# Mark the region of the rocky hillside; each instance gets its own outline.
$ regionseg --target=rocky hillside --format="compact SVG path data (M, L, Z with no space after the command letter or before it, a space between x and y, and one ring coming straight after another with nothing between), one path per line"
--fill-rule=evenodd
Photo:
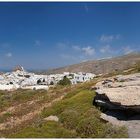
M95 60L83 62L81 63L68 66L55 69L50 70L47 72L43 72L47 74L54 73L61 73L65 71L74 72L80 72L78 71L85 72L91 72L97 74L108 73L116 71L124 70L129 68L130 67L134 65L138 62L140 62L140 53L133 53L126 55L112 58L108 59Z

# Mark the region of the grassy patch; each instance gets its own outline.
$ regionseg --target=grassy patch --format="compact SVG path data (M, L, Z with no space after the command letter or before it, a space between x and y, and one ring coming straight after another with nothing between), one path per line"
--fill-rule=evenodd
M20 90L12 91L0 91L0 109L2 112L2 109L16 104L19 104L29 101L36 99L40 99L38 98L47 96L47 91L43 90L36 90L38 91L30 90L26 90L18 89Z
M108 126L108 124L104 122L100 119L100 111L95 108L92 104L93 96L94 98L95 94L93 91L88 90L88 86L87 84L85 90L80 87L79 89L76 89L76 91L71 92L62 100L57 103L55 103L52 107L44 109L41 116L46 117L50 115L56 115L59 117L61 125L62 124L67 129L76 131L77 135L77 137L90 138L94 138L113 137L118 138L123 137L127 137L126 129L116 128L111 125ZM109 128L113 130L110 133L108 129L110 129ZM107 129L106 130L106 127L110 127Z
M38 126L39 127L29 127L25 129L24 129L20 132L17 134L15 134L9 137L13 138L71 138L76 137L76 132L65 129L63 126L56 122L50 121L48 121L48 122Z
M82 113L88 109L92 107L93 107L92 104L92 99L94 95L94 93L93 92L88 90L83 90L85 91L82 91L75 95L69 98L68 97L63 100L60 101L56 103L54 103L53 107L48 108L43 110L42 115L44 117L46 117L50 115L56 115L60 114L66 110L74 110L80 112L78 113ZM70 92L68 96L69 96L73 93Z

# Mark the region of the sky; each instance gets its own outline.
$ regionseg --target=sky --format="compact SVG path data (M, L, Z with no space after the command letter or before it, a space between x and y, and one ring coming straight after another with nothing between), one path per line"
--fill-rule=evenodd
M86 61L91 60L114 57L117 56L140 51L140 3L125 2L127 3L119 2L52 2L12 2L14 3L6 2L0 2L0 69L10 69L18 65L22 65L26 69L38 69L42 70L60 67Z

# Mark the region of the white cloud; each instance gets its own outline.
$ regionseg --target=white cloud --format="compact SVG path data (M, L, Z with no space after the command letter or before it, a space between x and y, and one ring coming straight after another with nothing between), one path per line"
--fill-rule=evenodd
M119 34L117 35L101 35L100 40L102 42L111 42L111 41L120 39L120 35Z
M106 45L106 46L101 47L100 52L103 53L110 53L111 52L111 48L110 45Z
M8 58L11 58L13 56L11 52L9 52L6 54L4 55Z
M133 50L130 46L125 46L127 47L123 47L124 54L128 54L134 52L134 48Z
M90 56L94 54L95 53L95 49L90 46L86 46L88 47L83 47L82 50L85 54L86 55Z

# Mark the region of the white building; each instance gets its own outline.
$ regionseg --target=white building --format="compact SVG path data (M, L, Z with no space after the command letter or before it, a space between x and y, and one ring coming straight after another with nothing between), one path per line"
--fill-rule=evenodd
M95 77L97 75L90 73L84 73L80 72L76 74L75 73L73 79L71 79L72 84L75 84L84 82L89 81Z
M69 78L72 84L75 84L88 81L94 78L95 76L95 74L89 73L81 73L83 72L76 73L64 72L63 74L59 74L43 75L39 75L32 73L30 73L26 71L22 68L17 70L0 75L0 90L11 90L20 88L27 89L43 89L48 90L49 86L51 85L55 85L66 76Z

